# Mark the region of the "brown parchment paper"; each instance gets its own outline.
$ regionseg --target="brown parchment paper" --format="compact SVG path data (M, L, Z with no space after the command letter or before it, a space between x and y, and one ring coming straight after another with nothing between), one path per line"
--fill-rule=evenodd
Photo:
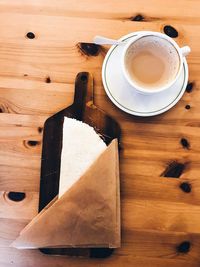
M22 249L52 247L106 247L115 248L120 246L120 205L119 182L119 167L118 146L117 139L114 139L106 149L90 167L80 178L60 199L56 198L49 203L22 231L17 239L13 242L11 246Z

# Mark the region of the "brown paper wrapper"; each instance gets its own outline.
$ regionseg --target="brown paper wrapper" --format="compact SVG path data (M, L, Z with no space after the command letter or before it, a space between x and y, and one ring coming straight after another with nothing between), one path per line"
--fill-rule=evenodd
M48 204L22 231L17 239L13 242L11 246L23 249L52 247L56 248L79 247L103 247L116 248L120 246L120 207L119 184L119 171L118 148L117 139L115 139L71 188L59 199L57 197Z

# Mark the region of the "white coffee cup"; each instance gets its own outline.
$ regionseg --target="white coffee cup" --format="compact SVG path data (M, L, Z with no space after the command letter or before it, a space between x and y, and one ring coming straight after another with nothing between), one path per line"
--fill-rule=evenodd
M167 90L169 88L175 84L179 77L183 68L183 58L191 52L190 47L186 46L180 48L174 40L166 35L158 32L144 31L144 32L140 34L133 38L125 44L122 56L122 68L124 77L131 86L140 93L145 94L153 94ZM153 85L151 90L151 87L146 88L137 82L130 73L130 66L128 69L127 65L127 63L129 59L128 55L133 47L139 39L146 37L151 37L152 35L152 39L156 37L157 46L162 45L162 50L163 48L163 43L166 43L166 48L169 43L169 46L173 47L174 51L177 51L173 55L172 61L176 61L177 59L177 64L179 64L178 68L177 66L176 75L174 72L173 78L168 81L164 84L155 89Z

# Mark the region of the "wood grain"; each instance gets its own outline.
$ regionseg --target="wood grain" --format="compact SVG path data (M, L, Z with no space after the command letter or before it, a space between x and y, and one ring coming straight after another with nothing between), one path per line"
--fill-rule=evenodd
M191 20L193 23L199 19L199 15L197 7L197 1L193 1L192 4L186 0L178 1L175 7L173 1L171 0L166 3L165 4L164 8L160 8L158 13L156 6L160 4L159 0L149 0L147 5L145 0L139 1L134 2L134 6L131 0L126 0L126 4L120 1L114 2L114 9L113 6L113 2L109 2L105 0L98 2L94 4L92 0L85 0L78 4L69 0L61 0L59 6L58 6L56 1L54 0L49 3L49 0L35 1L24 1L17 0L13 3L9 3L5 0L1 0L1 12L7 12L8 8L10 13L15 12L17 10L21 13L37 14L41 14L55 16L55 15L60 16L99 18L116 19L126 20L130 19L136 15L141 14L145 17L145 21L148 20L153 20L151 21L160 20L180 21L184 19L186 22ZM178 9L181 12L177 12ZM23 5L21 5L23 1Z
M16 219L29 220L33 218L37 213L38 199L38 193L26 193L26 196L24 200L20 201L14 201L10 199L9 200L8 192L2 192L1 190L0 195L0 210L1 218L4 219Z
M169 195L164 199L159 196L164 193L162 192L156 194L157 195L151 198L146 196L146 199L141 193L136 195L134 198L123 196L122 203L122 219L123 229L127 230L130 229L140 229L160 231L182 232L193 233L200 233L199 219L200 213L200 208L195 202L193 204L194 198L185 198L184 201L178 197L172 201L169 200ZM1 204L0 208L2 218L28 219L30 220L37 214L38 198L38 194L29 192L23 201L12 203L4 192L1 192ZM179 191L174 188L174 192ZM184 198L183 193L181 198ZM169 192L172 194L172 190ZM133 210L135 212L129 212Z
M113 256L113 258L107 259L102 261L96 260L92 260L88 261L84 259L80 259L60 257L59 262L57 257L49 257L41 254L37 251L16 251L16 249L6 248L0 248L0 253L5 256L0 261L0 267L11 267L9 266L23 267L32 266L29 259L34 258L34 263L38 266L45 267L49 266L52 267L56 266L61 267L66 265L78 267L87 267L100 266L112 267L117 266L121 267L126 266L131 266L134 261L134 266L138 267L142 266L149 267L155 266L156 267L166 267L170 266L175 267L181 267L185 265L185 264L189 267L199 267L199 261L190 260L184 261L186 260L169 259L165 259L157 257L151 257L153 258L145 257L135 257L130 255L120 256Z
M64 0L57 1L41 0L0 0L0 109L0 267L31 267L35 266L46 267L59 267L63 266L78 267L88 267L92 266L105 267L143 266L148 267L199 267L200 263L199 251L200 241L199 218L200 220L199 195L200 186L199 177L200 159L199 155L200 149L199 141L200 129L200 80L199 76L200 64L199 50L200 34L199 0L168 1L164 3L158 0L95 1L89 0L80 1ZM76 74L81 71L90 71L94 77L94 104L117 120L122 130L120 162L121 176L122 216L122 248L118 249L110 258L102 260L90 260L65 257L52 257L42 254L38 251L19 251L9 247L20 231L31 219L37 211L40 179L40 166L43 130L45 120L53 114L72 104L74 95L74 82ZM120 111L110 102L103 89L101 78L101 66L108 47L101 47L96 55L89 55L79 48L81 42L91 42L96 34L116 38L133 31L144 30L154 30L162 32L165 25L170 25L177 30L178 36L175 40L181 45L189 44L193 52L188 56L189 70L189 80L194 84L191 92L186 92L178 104L168 112L152 118L137 118ZM164 177L164 174L171 163L178 163L184 166L178 178ZM7 198L10 191L27 193L24 199L18 203ZM184 241L188 241L190 245L189 251L181 253L176 250ZM190 192L185 192L181 186L182 182L190 185ZM35 39L27 39L26 34L33 31ZM184 137L190 145L186 149L181 142ZM185 109L186 105L190 105L190 109Z
M131 257L135 256L143 258L145 252L146 258L148 256L150 263L152 259L158 258L168 260L168 259L180 261L187 263L192 262L196 260L198 261L198 248L200 240L198 235L177 232L175 236L175 234L171 232L145 231L136 230L126 230L122 233L125 239L123 248L116 250L112 257L114 261L118 258L118 259L126 257L128 251L131 255ZM10 220L10 221L3 219L0 223L3 226L2 231L3 235L1 239L2 244L6 245L11 244L12 240L17 234L18 230L23 228L27 221ZM180 253L177 251L177 247L186 240L190 240L191 244L191 250L187 253ZM134 245L134 251L131 249ZM155 248L152 251L152 245ZM23 251L26 253L28 251ZM4 248L4 246L1 247Z

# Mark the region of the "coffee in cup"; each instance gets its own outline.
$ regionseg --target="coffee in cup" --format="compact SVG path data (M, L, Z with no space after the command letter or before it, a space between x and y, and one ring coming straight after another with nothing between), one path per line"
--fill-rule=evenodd
M184 47L180 49L176 43L169 37L161 33L152 32L148 32L148 34L144 34L140 36L138 36L125 46L123 57L123 68L125 77L132 86L136 89L143 93L155 93L166 89L170 87L177 79L182 69L183 61L183 53L181 52L189 53L190 49L189 47ZM180 51L182 49L185 51Z

